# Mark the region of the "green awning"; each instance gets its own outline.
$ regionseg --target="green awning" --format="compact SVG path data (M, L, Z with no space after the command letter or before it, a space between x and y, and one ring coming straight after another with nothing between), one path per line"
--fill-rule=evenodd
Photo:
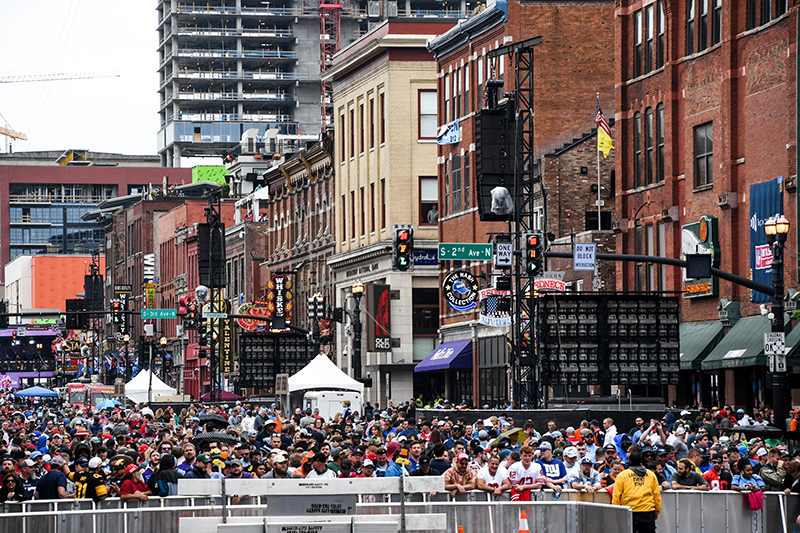
M680 324L680 370L700 370L702 361L706 358L717 345L723 337L723 326L719 320L711 320L707 321L685 322Z
M786 337L787 363L788 366L800 366L800 326L799 326L792 329L792 330Z
M740 318L736 323L702 363L703 371L755 366L766 366L767 360L763 353L764 333L771 332L771 323L766 316L760 315ZM791 319L787 314L784 318L787 332L791 326Z

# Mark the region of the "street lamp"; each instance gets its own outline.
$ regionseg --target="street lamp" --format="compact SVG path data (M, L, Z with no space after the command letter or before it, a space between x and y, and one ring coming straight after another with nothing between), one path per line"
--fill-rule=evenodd
M41 385L41 370L44 363L41 351L43 347L43 344L39 342L36 345L39 362L38 367L38 385Z
M774 316L771 329L772 333L784 333L784 305L783 301L784 293L783 268L783 250L790 228L790 221L783 215L779 215L776 221L771 216L764 225L767 241L771 248L773 258L772 269L772 280L773 294L771 311ZM776 426L786 430L785 421L790 411L789 398L786 392L786 361L785 354L774 355L774 360L772 376L773 412Z
M125 365L125 374L126 382L130 381L132 372L132 366L129 360L129 349L130 335L126 333L123 337L123 341L125 345L124 352L124 356L123 360Z
M354 284L351 289L352 294L355 300L355 305L353 313L353 357L352 361L353 367L353 377L357 380L361 380L361 348L362 326L360 315L360 302L364 289L364 285L362 281L358 280Z

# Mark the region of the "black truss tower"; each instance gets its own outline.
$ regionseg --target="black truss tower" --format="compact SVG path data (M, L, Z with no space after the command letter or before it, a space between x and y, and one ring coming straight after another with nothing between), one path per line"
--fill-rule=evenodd
M515 160L513 197L515 203L513 225L510 229L515 250L524 250L522 232L534 230L534 203L537 184L541 190L541 173L536 162L534 139L534 48L543 42L540 36L493 50L487 56L491 58L512 55L514 63L514 83L513 100L508 103L514 106L516 134L514 138L515 146L513 152ZM536 354L534 279L528 277L522 266L522 261L515 261L515 287L516 295L513 311L514 320L512 330L512 350L510 355L513 387L513 398L518 406L525 404L530 408L540 408L543 397L539 382L539 364ZM527 346L523 354L522 346Z

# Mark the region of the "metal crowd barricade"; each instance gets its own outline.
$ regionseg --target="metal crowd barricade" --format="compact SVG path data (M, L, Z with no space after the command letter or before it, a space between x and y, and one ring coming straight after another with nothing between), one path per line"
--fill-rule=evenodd
M224 492L220 480L204 480L179 484L182 495L165 498L151 498L145 502L112 498L96 503L89 500L55 500L0 504L0 533L170 533L181 533L181 519L211 518L211 525L222 523L257 523L268 515L267 500L270 495L287 494L318 490L323 485L362 494L355 508L355 515L400 515L404 520L411 515L444 514L447 531L456 531L459 525L465 526L465 531L497 532L516 531L520 509L527 509L531 531L590 531L594 533L631 531L617 526L628 523L629 509L609 506L612 497L606 492L589 493L567 490L558 497L551 490L535 491L533 502L491 501L487 493L475 490L452 499L444 490L442 478L426 478L441 484L432 498L429 494L431 486L415 485L414 478L389 480L327 480L323 483L304 480L226 480ZM658 531L677 531L733 533L768 533L798 530L795 522L800 512L800 497L776 492L764 492L764 509L754 512L745 506L743 492L664 491L662 495L662 512L657 521ZM232 494L253 494L248 505L231 505ZM420 528L424 522L409 520L409 531L428 531ZM407 495L402 501L391 501L400 499L401 492ZM201 533L195 528L182 531ZM194 482L195 488L186 488ZM582 525L572 530L574 524Z

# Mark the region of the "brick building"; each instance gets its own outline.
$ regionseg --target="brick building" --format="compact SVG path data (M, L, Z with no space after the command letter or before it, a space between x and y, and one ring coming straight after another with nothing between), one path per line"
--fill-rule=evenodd
M508 232L507 223L480 221L477 204L475 173L475 113L485 106L486 81L490 79L504 79L506 92L514 89L513 61L507 56L492 61L486 54L506 44L541 36L543 43L535 48L533 76L535 125L534 158L553 180L546 185L548 216L541 194L535 200L536 228L563 237L574 231L584 231L586 218L597 211L586 207L596 199L597 192L591 192L590 181L596 182L596 136L577 143L595 127L597 92L607 117L613 116L614 38L614 1L584 2L554 1L524 2L497 2L428 44L437 61L438 81L438 124L448 126L458 121L461 134L460 142L439 147L438 158L440 242L473 243L487 242L489 232ZM510 397L508 370L511 363L508 353L509 326L496 327L483 322L477 308L458 310L440 299L440 341L462 352L461 357L472 360L467 369L440 368L433 372L419 372L428 390L476 405L496 405ZM489 287L492 267L489 261L441 261L439 285L451 274L464 270L475 277L480 288ZM610 190L610 159L603 162L603 186ZM560 197L550 187L567 181ZM581 166L587 167L587 183L582 183ZM547 160L542 164L539 160L546 154L557 154ZM440 390L438 383L447 382L446 390ZM607 202L606 213L612 208Z
M367 286L362 304L361 319L364 327L363 354L353 354L346 335L338 335L336 354L351 353L338 361L345 371L352 370L354 357L361 357L363 378L372 377L373 387L365 390L366 399L384 405L391 399L407 400L418 393L419 384L414 381L413 366L434 349L436 340L438 285L436 262L432 254L438 240L436 218L427 214L437 205L436 152L436 66L426 46L427 40L450 29L455 22L432 18L416 18L412 20L399 19L385 22L335 56L326 80L332 81L336 132L333 166L336 174L336 195L335 254L327 260L335 275L337 307L352 307L351 287L360 280ZM415 253L413 270L402 272L392 270L392 239L394 224L412 225L414 229ZM379 290L382 297L380 322L376 322L377 308L372 308Z
M711 253L714 267L770 285L771 267L756 254L764 250L763 221L777 213L784 213L793 224L787 245L795 249L797 241L796 176L797 150L797 2L780 0L727 2L695 0L623 1L616 1L616 171L617 247L620 252L678 257L686 253ZM755 406L770 402L766 387L766 360L759 340L771 326L758 307L770 299L743 287L715 278L695 280L683 279L683 270L655 265L626 263L618 269L618 288L626 290L682 291L682 383L668 391L669 400L684 404ZM785 267L787 287L795 287L796 258L787 253Z

